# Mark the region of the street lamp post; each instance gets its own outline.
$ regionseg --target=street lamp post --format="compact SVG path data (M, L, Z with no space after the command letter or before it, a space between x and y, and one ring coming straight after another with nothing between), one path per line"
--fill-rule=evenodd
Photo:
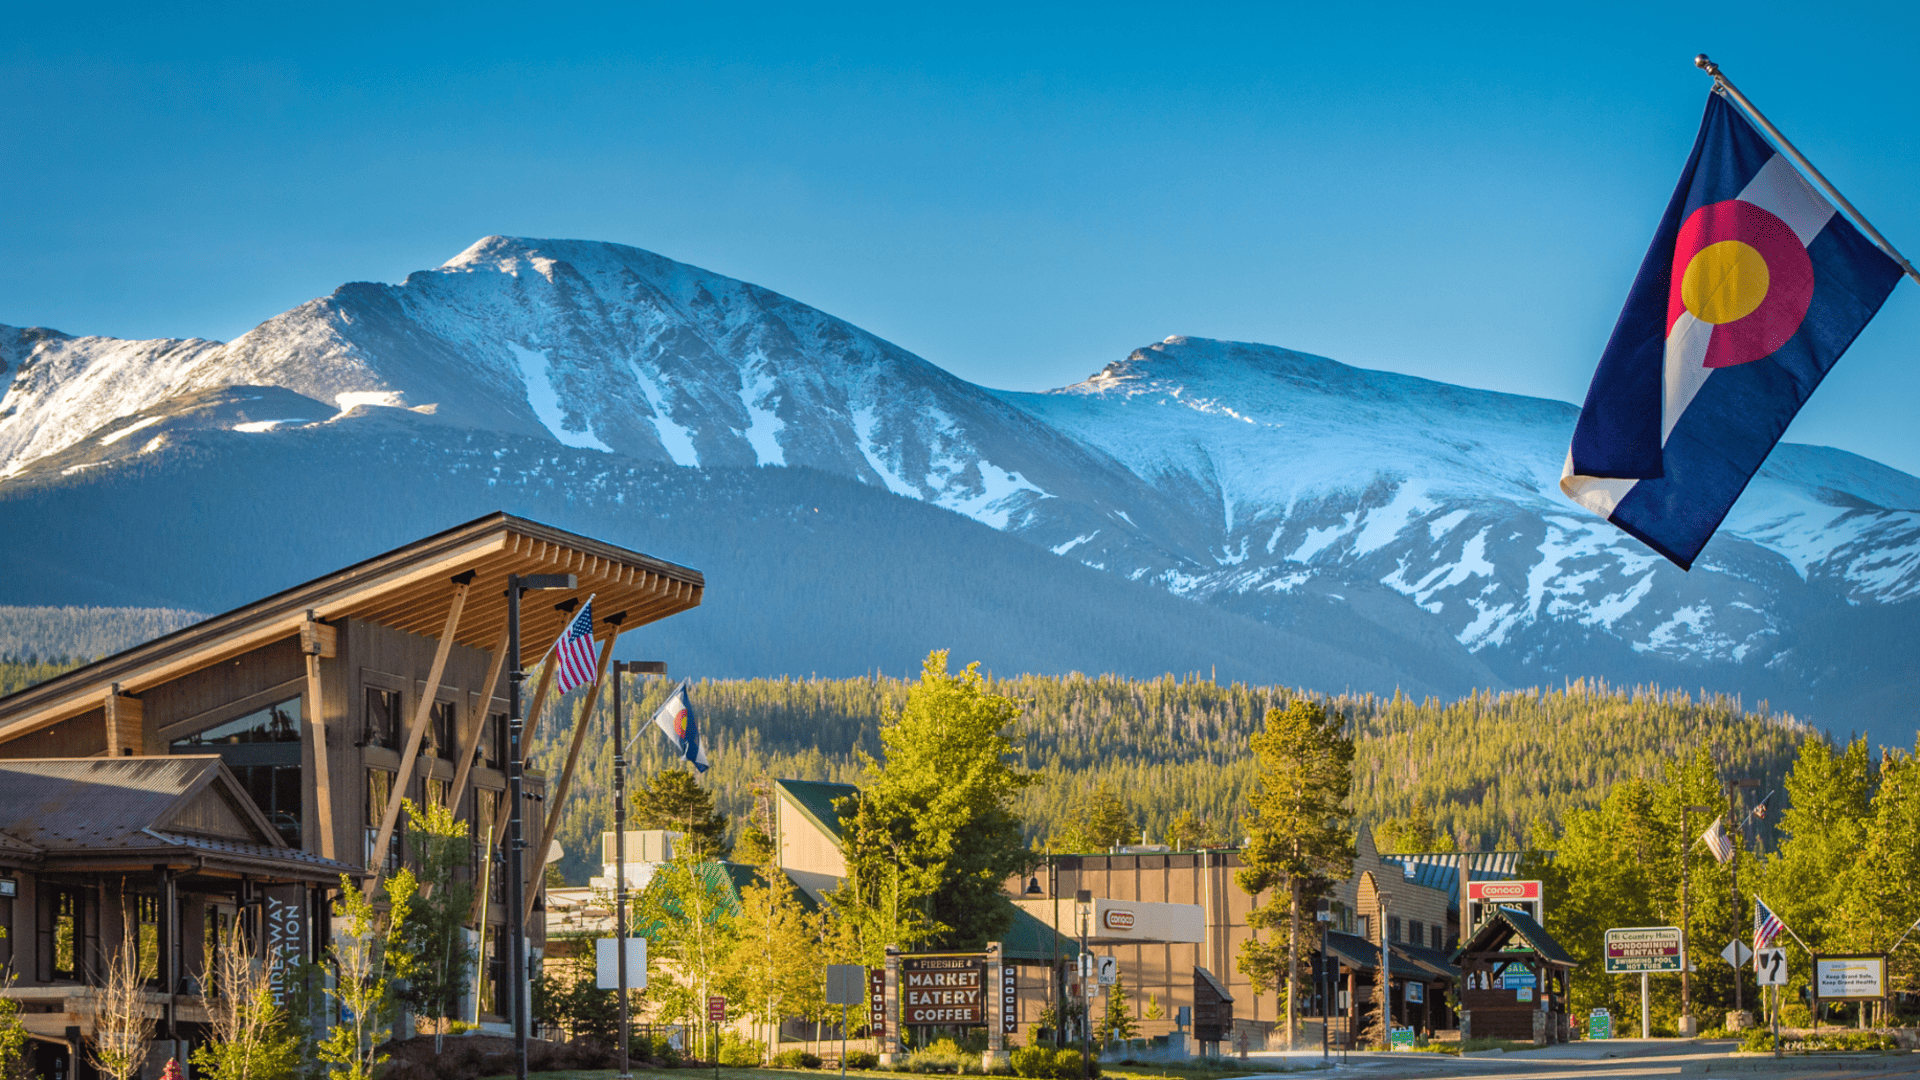
M510 805L508 859L509 979L517 1080L526 1080L528 1072L529 1002L524 909L524 765L522 691L525 674L521 661L520 595L527 591L577 588L576 577L571 574L546 574L542 575L509 575L506 595L508 610L509 694L509 746L508 781Z
M1094 904L1091 890L1079 889L1076 893L1076 907L1078 916L1082 974L1082 1051L1081 1070L1082 1080L1088 1080L1090 1050L1091 988L1093 976L1091 957L1088 947L1088 939Z
M615 928L619 1015L618 1080L631 1080L630 1061L630 1014L627 939L627 883L625 867L626 781L626 748L622 687L624 674L666 674L666 663L651 661L615 661L612 665L613 786L616 878L615 889L616 905Z
M1737 848L1731 870L1731 887L1736 915L1736 943L1742 936L1738 915L1742 909L1738 885L1739 852ZM1743 991L1744 977L1743 964L1735 963L1733 972L1735 995L1735 1010L1744 1025L1744 1000ZM1730 781L1728 794L1731 814L1740 815L1736 792L1742 788L1757 788L1761 782L1757 779L1746 778ZM1741 847L1746 847L1746 817L1738 817L1739 824L1736 830L1742 839ZM1737 959L1738 947L1734 951Z
M1682 996L1680 1024L1681 1037L1692 1037L1697 1030L1697 1023L1691 1014L1690 989L1690 976L1692 964L1690 921L1690 857L1694 839L1690 827L1690 814L1710 812L1715 808L1708 806L1682 805L1683 844L1682 863L1682 969Z

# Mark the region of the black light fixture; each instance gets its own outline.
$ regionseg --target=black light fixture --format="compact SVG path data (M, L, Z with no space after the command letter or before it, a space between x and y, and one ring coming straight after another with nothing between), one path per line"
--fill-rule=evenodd
M529 1005L526 963L526 931L524 914L524 779L522 693L525 676L521 661L520 603L523 592L545 590L570 590L578 587L574 574L509 575L507 578L509 674L509 752L508 771L510 810L508 853L508 887L509 977L517 1080L526 1080L528 1072Z
M1037 875L1030 876L1023 890L1023 896L1036 897L1043 895L1043 891L1037 879Z

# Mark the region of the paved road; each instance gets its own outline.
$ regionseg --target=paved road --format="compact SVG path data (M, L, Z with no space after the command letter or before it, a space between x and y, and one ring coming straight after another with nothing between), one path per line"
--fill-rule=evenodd
M1780 1058L1734 1054L1735 1042L1701 1042L1659 1039L1572 1043L1538 1050L1463 1058L1423 1053L1353 1053L1342 1064L1339 1054L1332 1055L1332 1071L1351 1080L1448 1080L1455 1078L1486 1077L1495 1080L1627 1080L1631 1078L1681 1078L1727 1076L1745 1080L1877 1080L1881 1078L1920 1078L1920 1054L1791 1056ZM1276 1079L1303 1068L1320 1068L1323 1062L1318 1051L1293 1053L1277 1052L1251 1055L1249 1064L1272 1063Z

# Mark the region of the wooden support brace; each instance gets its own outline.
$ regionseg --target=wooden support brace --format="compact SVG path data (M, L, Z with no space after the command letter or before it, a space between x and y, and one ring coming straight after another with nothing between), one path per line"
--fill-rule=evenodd
M454 777L448 791L446 809L457 814L478 748L478 742L483 732L495 690L505 667L509 643L507 632L503 628L498 646L493 653L487 674L481 685L479 707L473 710L465 731L458 743Z
M550 689L554 665L549 656L542 666L542 671L531 705L523 720L522 747L523 754L537 728ZM503 792L490 833L491 841L486 850L486 857L491 860L494 847L506 845L507 827L512 809L510 792ZM482 928L488 898L484 893L476 898L470 922Z
M531 919L550 849L559 825L561 814L591 717L601 691L624 613L606 619L610 630L599 657L594 680L575 726L567 759L557 786L548 796L549 812L540 843L534 854L527 892L527 905L522 917L523 923Z
M337 629L316 620L314 611L309 610L301 632L301 641L305 664L308 715L302 720L313 735L314 771L316 816L319 826L320 855L329 859L336 859L335 822L330 780L330 758L319 660L337 656Z
M402 747L402 760L377 834L373 853L367 869L373 872L366 879L365 890L371 896L384 876L387 852L395 830L438 688L453 644L463 606L475 572L469 571L454 578L455 587L446 622L438 644L422 696Z

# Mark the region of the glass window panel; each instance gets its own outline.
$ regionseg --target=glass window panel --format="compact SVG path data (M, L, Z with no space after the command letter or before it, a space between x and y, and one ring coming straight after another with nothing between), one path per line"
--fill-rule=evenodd
M454 703L449 702L437 702L431 707L430 734L432 755L444 760L453 761L457 753L456 736L457 729Z
M266 743L298 743L301 738L301 720L300 699L296 697L264 708L198 733L171 741L171 749L176 752L191 752L200 748Z

